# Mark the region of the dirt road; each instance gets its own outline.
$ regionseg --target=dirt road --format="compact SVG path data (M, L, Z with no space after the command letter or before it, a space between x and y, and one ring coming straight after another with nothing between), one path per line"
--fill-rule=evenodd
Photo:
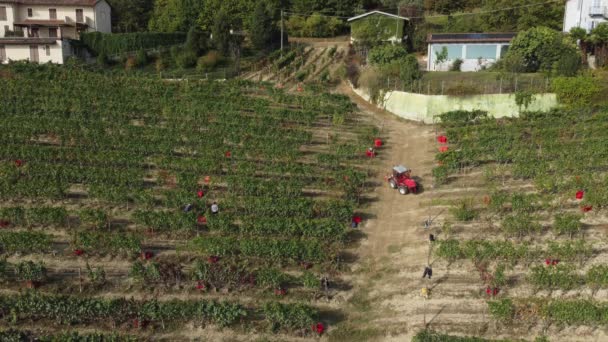
M367 218L361 229L365 236L356 252L360 259L354 269L352 296L348 300L350 306L348 323L341 327L344 331L335 339L409 341L414 334L425 326L435 327L448 326L445 330L473 333L488 319L483 317L486 305L481 295L471 296L471 289L479 288L479 280L476 275L467 273L465 268L454 266L451 274L445 263L434 261L430 254L429 233L441 236L438 223L444 219L443 214L435 207L424 206L438 194L433 190L431 173L434 163L434 156L437 146L434 127L406 121L373 106L357 96L348 85L342 85L338 90L347 95L382 128L382 134L386 145L379 150L378 177L374 180L380 184L370 195L370 205L365 210ZM420 194L403 196L387 186L383 178L396 164L403 164L412 169L424 189ZM431 264L434 272L432 280L422 279L423 270L427 264ZM422 287L432 288L432 298L426 301L419 295ZM436 218L429 230L424 228L424 221L430 217Z

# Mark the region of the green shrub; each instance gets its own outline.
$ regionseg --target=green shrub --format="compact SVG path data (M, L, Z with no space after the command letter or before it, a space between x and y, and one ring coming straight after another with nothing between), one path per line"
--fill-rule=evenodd
M295 76L296 80L300 82L304 81L308 74L309 73L305 70L301 70L297 72Z
M450 262L460 259L463 255L460 246L459 241L454 239L444 240L440 241L436 254L437 257L442 258Z
M515 310L511 299L500 299L502 300L489 301L488 304L489 310L491 315L495 317L497 320L508 321L512 320Z
M191 51L184 51L179 54L175 60L176 66L182 69L185 69L194 67L197 63L197 58L196 54Z
M461 67L464 61L462 59L458 58L452 62L452 63L448 71L459 72L461 71Z
M563 105L574 108L582 108L592 106L601 95L601 88L598 83L594 78L587 76L580 76L576 77L558 77L553 79L551 83L552 91L556 93L558 101Z
M403 45L382 44L371 49L368 54L368 59L371 65L379 65L379 66L387 64L399 59L406 57L408 53L406 49Z
M98 55L103 53L107 55L115 55L135 51L141 49L149 49L161 46L165 46L181 44L187 39L185 33L169 33L147 32L125 33L111 33L91 32L81 34L81 41L94 53Z
M15 266L15 274L18 279L22 281L31 281L40 282L46 280L46 269L43 263L39 262L25 261L21 262Z
M501 228L506 235L513 236L521 237L533 233L537 233L542 230L542 226L537 222L535 222L531 216L527 214L514 214L509 216L508 216L503 220Z
M547 289L559 289L570 290L580 285L583 279L574 273L574 269L568 265L559 264L559 265L552 267L538 266L532 267L531 272L528 278L531 283L538 288Z
M220 53L214 50L209 52L204 56L200 57L197 62L197 70L203 72L207 72L213 70L222 63L222 57Z
M580 221L582 216L578 214L570 214L567 213L563 214L558 214L555 216L554 227L556 233L560 235L565 234L569 235L571 237L580 231L582 227L582 223Z
M303 286L310 289L319 289L321 285L321 282L318 276L311 272L306 271L303 275L302 275L300 280L301 280Z
M477 217L478 213L473 207L472 200L463 200L458 203L456 207L450 208L450 212L456 220L461 221L471 221Z
M141 50L138 50L135 56L135 62L137 67L141 67L146 65L148 62L148 57L144 49L139 49Z

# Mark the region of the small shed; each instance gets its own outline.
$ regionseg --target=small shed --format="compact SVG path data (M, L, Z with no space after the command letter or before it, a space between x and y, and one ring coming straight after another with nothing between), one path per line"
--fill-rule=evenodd
M351 26L351 42L359 41L372 42L383 42L402 43L407 37L405 34L405 28L410 19L402 16L375 10L347 19Z
M428 35L427 39L428 47L428 55L427 70L432 71L447 71L452 64L458 59L462 60L461 71L478 71L486 68L490 66L505 55L516 33L434 33ZM447 57L443 62L437 60L437 56L440 55L447 50Z

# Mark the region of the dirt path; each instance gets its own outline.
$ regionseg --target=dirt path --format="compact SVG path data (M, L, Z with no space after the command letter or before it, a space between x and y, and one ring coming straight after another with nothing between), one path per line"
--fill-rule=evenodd
M449 330L461 331L465 328L471 334L478 328L470 326L474 322L483 322L485 304L482 295L471 296L471 290L479 287L479 278L454 264L451 275L446 265L429 258L429 233L439 234L439 227L435 223L430 230L425 230L423 222L430 216L437 217L435 222L443 220L437 209L426 206L437 194L433 189L431 171L434 165L434 156L436 145L434 127L406 121L381 110L358 97L349 86L344 84L337 89L348 96L381 127L385 145L379 152L376 181L379 185L370 195L370 204L365 210L366 220L361 228L365 236L356 252L360 259L354 269L352 296L347 300L350 306L348 323L339 328L343 329L340 339L347 338L354 340L382 340L407 341L427 323L439 330L441 326L450 326ZM403 196L387 186L384 177L396 164L403 164L413 170L413 175L417 177L425 189L420 194ZM434 273L432 281L420 278L427 262L432 264ZM423 286L432 288L433 295L427 303L418 295Z

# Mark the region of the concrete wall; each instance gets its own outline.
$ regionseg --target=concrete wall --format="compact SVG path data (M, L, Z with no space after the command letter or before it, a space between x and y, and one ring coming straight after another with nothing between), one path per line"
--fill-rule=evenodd
M428 123L433 123L434 117L443 113L456 110L480 110L487 111L489 115L497 118L504 117L517 117L519 114L519 107L515 104L515 94L492 94L469 96L427 95L393 91L385 94L384 103L377 106L384 109L400 117L410 120ZM537 94L527 110L547 110L557 106L557 99L555 94ZM364 88L354 89L357 94L366 100L370 102L370 97Z

